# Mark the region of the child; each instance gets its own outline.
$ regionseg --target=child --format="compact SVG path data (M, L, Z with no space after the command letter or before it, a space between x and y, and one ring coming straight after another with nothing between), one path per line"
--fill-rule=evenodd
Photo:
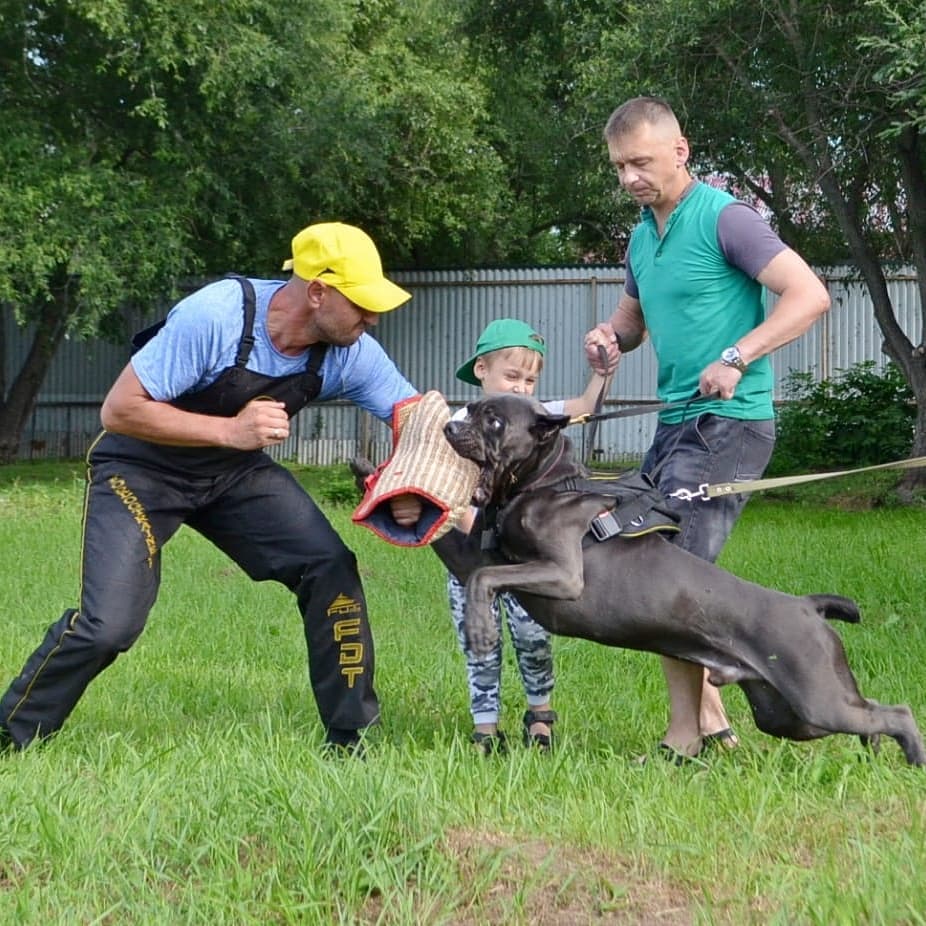
M552 725L557 718L549 702L554 683L550 634L533 621L512 593L501 593L493 604L493 615L499 627L498 642L493 652L480 659L467 646L464 626L465 588L452 574L448 574L448 590L451 612L466 662L474 727L472 742L486 755L506 751L506 737L499 727L502 656L500 604L504 609L527 700L527 710L523 717L523 737L525 745L549 751L553 745ZM485 395L510 392L533 395L542 368L546 350L544 339L527 324L519 320L503 318L489 324L478 339L474 355L456 371L457 379L480 387ZM598 398L610 383L610 378L594 372L584 394L574 398L543 403L550 413L575 416L593 412ZM454 414L454 418L466 417L464 408ZM472 524L472 518L460 528L466 532Z

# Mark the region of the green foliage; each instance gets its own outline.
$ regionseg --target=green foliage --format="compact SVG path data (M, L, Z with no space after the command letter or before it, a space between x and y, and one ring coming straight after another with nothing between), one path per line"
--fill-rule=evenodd
M627 232L639 213L635 205L614 195L616 187L601 134L607 112L590 112L584 98L587 91L579 80L585 61L597 51L603 33L620 21L623 3L597 2L566 3L559 0L529 0L516 4L499 0L466 0L462 30L470 43L472 60L478 62L488 94L489 124L485 128L506 172L505 233L507 260L517 262L567 263L591 259L617 262L622 261Z
M863 233L877 253L889 259L909 258L911 244L906 232L906 197L896 148L886 143L880 133L898 117L898 101L890 98L878 75L885 56L859 49L867 37L882 34L889 18L872 3L837 5L821 0L786 5L771 0L656 0L630 5L625 20L617 20L603 33L598 50L583 64L582 83L588 98L604 110L640 93L665 96L672 102L692 143L694 165L700 174L720 174L741 195L770 211L784 239L813 263L831 263L847 259L853 234Z
M485 140L484 90L466 62L466 43L445 45L454 7L443 0L411 3L319 0L306 17L268 0L241 0L220 4L182 0L51 0L36 4L12 4L0 20L0 89L4 118L0 163L5 181L0 191L4 227L0 242L0 302L10 303L23 325L60 291L67 292L76 333L95 332L117 308L129 302L147 304L173 289L178 278L240 269L269 275L278 272L293 233L312 220L337 218L363 225L380 244L388 262L451 257L472 228L482 228L490 247L504 211L498 156Z
M871 360L838 372L835 377L816 382L810 373L794 371L785 380L786 405L779 412L776 447L768 471L769 475L824 471L878 464L906 458L911 451L915 414L912 394L895 364L888 364L880 374Z
M888 131L895 135L910 124L921 129L926 122L926 71L923 66L926 56L926 8L915 0L869 0L868 6L882 18L883 28L876 34L863 37L860 44L866 53L872 54L881 63L876 77L882 81L896 107L895 120Z
M0 91L6 128L0 143L4 232L0 240L0 293L26 322L55 280L65 278L77 307L73 329L89 332L127 298L146 304L183 275L241 269L276 272L293 232L311 219L339 217L365 226L382 245L388 264L425 265L618 258L635 213L609 171L601 130L611 108L628 96L647 91L669 95L691 133L698 168L718 172L774 212L783 235L812 260L845 255L847 237L824 205L817 179L833 180L845 192L843 212L878 233L882 251L907 254L902 173L882 132L919 104L908 78L918 62L904 44L923 18L909 2L855 4L842 11L822 0L793 5L739 0L655 0L651 3L536 0L514 5L496 0L318 0L305 18L270 0L140 0L49 0L11 5L0 21ZM901 224L885 233L887 217Z
M361 495L354 478L346 466L338 466L325 469L321 478L317 481L315 491L320 499L329 504L348 506L355 506L359 503Z

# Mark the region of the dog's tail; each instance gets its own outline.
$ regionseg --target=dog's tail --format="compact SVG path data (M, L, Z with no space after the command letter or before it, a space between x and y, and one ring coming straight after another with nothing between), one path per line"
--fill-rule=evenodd
M827 594L812 594L807 596L813 603L819 613L828 620L840 620L851 623L859 623L861 616L857 603L853 600L842 596Z

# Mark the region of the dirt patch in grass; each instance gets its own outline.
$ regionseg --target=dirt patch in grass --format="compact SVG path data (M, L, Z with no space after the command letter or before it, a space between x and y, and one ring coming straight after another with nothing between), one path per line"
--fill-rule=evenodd
M445 835L448 857L454 860L465 891L458 912L460 926L473 926L489 922L528 923L532 926L567 926L590 923L687 924L694 922L691 893L684 886L644 870L632 860L569 846L555 845L540 839L523 839L502 833L455 830Z
M705 916L704 906L697 910L700 896L682 884L647 871L638 862L604 852L554 844L546 840L494 832L455 829L444 836L444 854L455 870L456 895L442 892L435 906L434 897L421 896L421 909L414 922L423 924L452 922L456 926L482 926L498 923L514 926L586 926L590 924L633 924L637 926L689 926ZM393 923L388 906L378 893L368 899L358 917L361 923ZM733 922L714 906L710 913L715 923ZM408 885L411 893L418 888Z

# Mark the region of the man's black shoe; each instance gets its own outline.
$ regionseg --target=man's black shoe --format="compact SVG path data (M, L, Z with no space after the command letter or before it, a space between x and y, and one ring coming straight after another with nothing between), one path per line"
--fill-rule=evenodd
M328 728L325 740L325 752L331 755L363 757L365 750L360 731L353 729Z

